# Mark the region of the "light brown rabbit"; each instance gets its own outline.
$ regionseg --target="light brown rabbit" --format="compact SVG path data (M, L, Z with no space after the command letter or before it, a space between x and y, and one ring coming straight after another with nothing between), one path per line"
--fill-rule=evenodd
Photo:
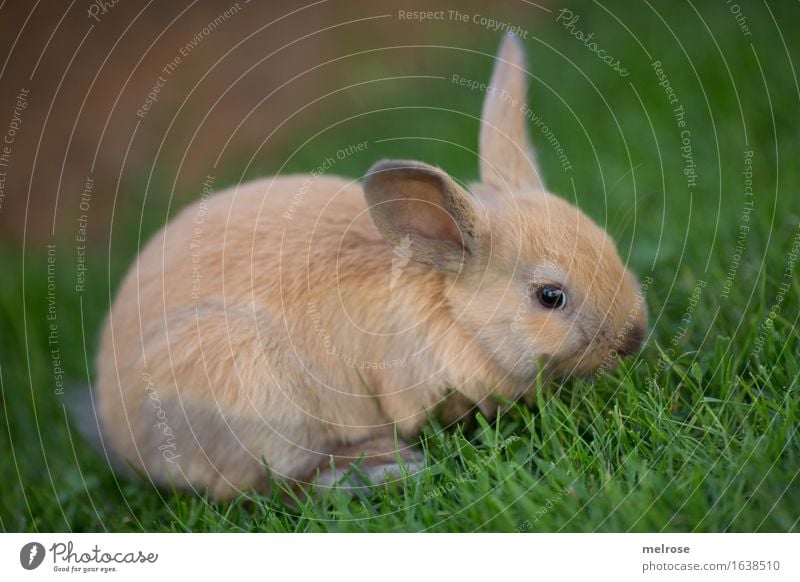
M514 37L504 39L484 105L480 138L481 182L465 188L440 169L417 161L383 161L372 167L362 184L335 177L284 176L239 185L187 208L149 242L123 282L106 323L97 362L102 430L116 454L157 483L193 488L220 498L267 485L270 479L333 485L355 461L372 482L382 482L423 466L420 452L406 444L434 413L456 418L474 406L491 415L501 403L529 396L538 372L561 376L614 367L618 357L638 352L646 327L646 315L638 282L619 260L613 240L578 209L545 191L529 141L524 110L526 78L522 46Z

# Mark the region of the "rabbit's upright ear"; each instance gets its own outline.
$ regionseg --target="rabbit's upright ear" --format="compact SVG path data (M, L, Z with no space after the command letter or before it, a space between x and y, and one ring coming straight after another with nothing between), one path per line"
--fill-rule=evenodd
M478 240L483 229L483 220L473 197L462 188L448 175L440 169L420 162L400 160L387 160L375 164L369 171L364 181L364 189L371 216L378 229L389 244L409 258L447 272L458 272L466 261L477 251Z
M509 191L524 188L544 190L544 182L541 176L527 130L526 108L526 71L523 45L514 35L506 35L501 44L483 108L479 144L481 181L498 189Z

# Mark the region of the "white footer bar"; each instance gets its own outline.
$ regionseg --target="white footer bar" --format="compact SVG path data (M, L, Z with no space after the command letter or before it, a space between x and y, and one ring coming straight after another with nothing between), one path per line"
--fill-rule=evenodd
M407 581L435 576L473 580L544 579L585 580L800 580L800 534L354 534L0 534L0 580L90 579L123 581L180 576L181 582L191 582L193 578L226 582L233 576L262 575L267 580L288 576L298 579Z

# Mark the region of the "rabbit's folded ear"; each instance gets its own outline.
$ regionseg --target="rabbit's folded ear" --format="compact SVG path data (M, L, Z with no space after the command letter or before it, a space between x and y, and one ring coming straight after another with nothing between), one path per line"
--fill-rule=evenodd
M527 188L545 190L544 182L538 167L527 129L526 106L526 70L523 45L514 35L506 35L501 44L483 108L479 144L481 181L495 188L506 191Z
M483 229L483 219L473 197L462 188L448 175L440 169L420 162L401 160L387 160L375 164L369 171L364 180L365 195L373 221L387 242L413 260L449 272L458 272L466 261L476 252L479 236Z

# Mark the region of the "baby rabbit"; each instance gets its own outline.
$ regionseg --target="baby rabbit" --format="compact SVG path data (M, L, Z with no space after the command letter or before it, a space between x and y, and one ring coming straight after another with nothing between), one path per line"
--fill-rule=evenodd
M105 324L97 361L101 419L104 436L114 452L157 484L189 487L222 499L252 488L266 490L270 479L327 486L338 483L354 462L372 482L385 481L424 465L420 453L408 445L432 413L458 418L474 406L492 415L502 403L529 396L538 373L565 376L614 367L618 357L638 352L647 325L639 283L620 261L611 238L577 209L545 191L526 129L524 54L520 42L510 35L503 40L483 109L480 137L480 183L464 187L439 168L415 161L380 161L369 170L362 185L340 177L275 176L235 187L188 207L148 243L125 278Z

